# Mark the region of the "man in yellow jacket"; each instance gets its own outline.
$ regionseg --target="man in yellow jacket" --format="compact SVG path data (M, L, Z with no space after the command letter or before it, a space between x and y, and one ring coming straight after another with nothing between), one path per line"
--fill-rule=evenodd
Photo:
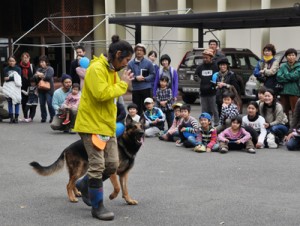
M80 135L88 155L89 166L87 175L81 180L77 182L76 186L82 193L83 201L87 204L92 206L92 216L101 220L113 220L114 214L106 209L103 204L103 180L109 178L111 174L115 173L119 163L117 142L115 134L116 132L117 98L126 93L129 84L133 78L133 74L128 70L124 70L120 80L117 72L126 67L133 54L132 46L127 42L119 39L119 35L114 35L108 51L108 58L102 54L98 59L95 56L87 70L82 91L80 103L74 129Z

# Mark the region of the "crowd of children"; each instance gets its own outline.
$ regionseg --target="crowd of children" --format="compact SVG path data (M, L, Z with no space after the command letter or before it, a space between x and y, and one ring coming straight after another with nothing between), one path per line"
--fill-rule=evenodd
M160 140L174 142L175 146L191 148L196 152L215 152L226 153L230 150L240 150L244 149L249 153L256 154L256 149L267 148L276 148L285 142L288 150L296 150L300 148L300 131L299 126L300 120L300 98L297 103L291 126L288 125L288 121L286 116L272 89L261 88L258 95L259 100L249 102L247 108L247 114L243 116L239 114L237 107L233 102L234 95L229 92L223 94L223 102L219 125L212 125L212 117L209 113L205 112L200 113L198 120L191 115L191 109L190 105L177 102L175 103L170 103L166 100L162 103L162 99L156 98L156 106L154 100L150 97L145 99L144 102L146 109L144 116L146 120L145 133L145 137L158 137ZM168 102L169 106L168 108L173 114L173 120L172 124L166 123L168 129L164 130L166 115L165 107ZM138 121L137 106L132 103L128 105L128 111L130 116ZM161 77L161 81L166 82L166 78ZM157 94L160 94L158 89Z

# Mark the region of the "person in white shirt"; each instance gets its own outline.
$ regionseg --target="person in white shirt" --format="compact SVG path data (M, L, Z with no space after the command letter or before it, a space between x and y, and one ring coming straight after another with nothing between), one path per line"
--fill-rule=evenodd
M267 134L267 131L264 125L265 121L263 117L259 115L259 106L257 102L255 101L250 101L247 107L247 115L242 117L242 125L245 129L245 130L251 134L252 138L252 140L256 148L263 148L264 146L264 141Z

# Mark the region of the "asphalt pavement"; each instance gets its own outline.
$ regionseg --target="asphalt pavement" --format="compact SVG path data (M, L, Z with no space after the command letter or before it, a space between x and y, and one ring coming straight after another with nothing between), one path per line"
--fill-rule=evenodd
M107 198L112 190L110 182L106 180L104 188L105 206L115 213L115 220L111 222L103 222L91 217L90 209L80 199L78 203L70 203L67 198L66 187L68 179L68 174L65 168L57 174L47 177L43 177L36 174L28 164L32 161L37 161L43 165L49 165L56 160L64 148L79 138L77 134L73 135L60 132L52 131L48 123L40 123L40 116L39 111L33 123L9 124L7 120L0 124L1 133L0 138L1 146L0 173L1 177L0 188L0 226L41 225L45 226L56 225L114 225L161 226L202 225L206 226L215 225L270 225L274 226L291 225L300 225L300 173L300 152L289 152L283 147L276 149L259 149L256 154L251 154L241 151L232 151L225 155L217 153L197 153L182 147L176 147L174 143L160 141L156 138L146 138L143 146L137 156L136 163L129 176L129 194L140 202L137 206L128 206L120 196L111 201ZM192 108L192 114L196 117L200 114L200 106L196 103Z

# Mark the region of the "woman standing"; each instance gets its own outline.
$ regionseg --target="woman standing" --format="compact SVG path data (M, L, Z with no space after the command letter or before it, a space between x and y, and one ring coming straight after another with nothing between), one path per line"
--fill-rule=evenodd
M254 70L254 75L261 84L267 88L273 89L274 90L277 83L276 78L276 74L279 68L279 64L277 60L273 57L276 53L276 51L275 46L271 44L267 44L263 49L263 59L260 60Z
M35 70L33 66L30 62L30 56L28 52L24 52L21 56L21 61L19 65L21 69L22 86L21 89L27 92L28 88L30 85L30 79L34 76L35 72ZM28 96L26 95L22 92L22 102L21 100L23 114L25 119L26 105L28 101Z
M42 55L44 56L40 56L39 61L39 66L40 66L37 70L35 74L39 82L42 80L50 83L50 89L47 90L39 88L38 90L39 94L40 105L41 115L41 121L42 123L46 122L47 116L46 104L47 102L50 118L49 123L51 123L55 114L54 107L53 109L52 102L52 98L54 91L54 83L53 79L54 73L54 69L49 65L49 61L47 57L47 56Z
M13 55L8 58L8 66L4 68L4 80L5 82L3 86L3 92L7 99L8 105L9 115L10 119L10 123L18 123L19 109L19 105L21 102L21 88L22 84L21 77L21 70L16 64L16 59ZM15 117L13 117L13 104L15 108Z
M170 56L166 54L163 54L160 59L160 63L162 66L162 68L157 71L154 83L153 96L156 97L156 92L157 90L160 86L160 78L163 76L165 76L169 78L168 88L169 88L172 90L172 94L175 102L177 100L178 90L178 77L177 70L171 66L170 67L171 60Z
M285 56L287 60L287 62L283 64L282 65L279 70L277 74L277 81L283 85L283 89L280 93L280 101L283 106L284 111L287 116L289 116L289 110L291 110L293 114L295 110L295 106L299 96L300 96L300 88L299 84L300 80L300 63L296 61L297 56L297 52L295 49L291 48L285 52Z

